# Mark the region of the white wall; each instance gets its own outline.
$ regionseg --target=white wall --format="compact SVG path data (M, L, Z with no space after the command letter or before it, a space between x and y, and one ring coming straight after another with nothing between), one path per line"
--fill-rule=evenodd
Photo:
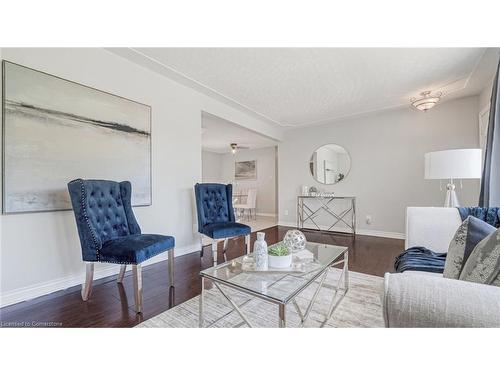
M232 182L234 185L234 190L242 189L246 190L250 188L256 188L258 191L257 195L256 208L258 214L275 216L277 207L276 200L276 147L266 147L264 148L245 150L240 150L234 155L231 153L222 154L222 177L221 181L227 183ZM235 164L236 161L246 161L249 160L257 160L257 180L234 180Z
M334 192L338 195L353 195L357 197L357 223L359 233L400 236L404 233L405 211L406 206L441 206L444 201L445 191L440 191L438 181L424 180L424 153L431 151L456 148L478 148L478 96L442 103L427 113L419 112L408 107L339 121L329 125L294 129L286 132L285 139L279 146L279 220L281 224L294 224L296 219L296 198L302 184ZM350 154L352 162L351 170L344 181L334 185L322 185L316 182L310 174L308 164L311 155L316 148L327 143L335 143L345 147ZM477 205L479 190L479 180L464 181L464 190L458 189L458 195L462 205ZM368 213L374 219L371 225L366 224L365 217Z
M480 148L483 150L483 161L484 159L484 154L486 146L489 119L491 100L493 81L491 81L480 93L478 97L478 132Z
M210 182L220 183L224 182L222 178L222 160L223 154L207 151L202 151L202 181L205 183L212 183Z
M152 105L152 164L153 206L136 208L135 213L144 233L172 234L176 239L177 254L198 250L198 239L194 235L195 226L192 186L201 179L201 111L206 111L256 131L269 131L275 139L282 135L281 130L236 109L139 66L104 49L25 49L4 49L0 51L2 58L147 104ZM73 213L69 211L44 213L0 215L1 240L1 304L5 305L81 283L84 269ZM96 278L107 276L118 271L118 266L101 264L96 267ZM165 257L158 257L154 260L161 260Z
M491 103L491 98L493 81L492 81L488 83L488 84L480 93L478 99L478 109L480 112L489 107Z

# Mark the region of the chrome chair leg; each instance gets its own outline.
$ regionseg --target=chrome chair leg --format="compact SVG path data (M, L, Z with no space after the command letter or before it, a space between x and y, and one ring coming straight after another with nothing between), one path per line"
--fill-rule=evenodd
M81 294L83 301L87 301L91 295L93 278L94 270L94 262L86 262L86 275L85 282L82 286L82 290Z
M123 282L124 274L125 274L127 265L122 265L121 267L120 265L120 270L118 274L117 281L117 283L121 283Z
M203 235L200 234L199 238L200 240L200 256L202 259L204 254L203 241Z
M132 266L134 285L134 293L136 310L137 314L142 312L142 278L141 265L137 264Z
M245 236L246 252L248 254L250 254L251 248L250 244L251 244L250 238L250 234L249 234Z
M172 249L169 251L168 258L168 262L169 280L169 287L174 287L174 249Z
M217 264L217 242L216 240L212 240L212 245L211 243L212 248L213 260L213 265L216 266Z

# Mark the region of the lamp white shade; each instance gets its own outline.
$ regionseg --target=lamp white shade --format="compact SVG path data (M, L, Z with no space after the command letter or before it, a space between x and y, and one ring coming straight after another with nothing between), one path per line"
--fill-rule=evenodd
M481 178L481 149L456 149L452 150L448 150L425 153L425 179L474 179Z

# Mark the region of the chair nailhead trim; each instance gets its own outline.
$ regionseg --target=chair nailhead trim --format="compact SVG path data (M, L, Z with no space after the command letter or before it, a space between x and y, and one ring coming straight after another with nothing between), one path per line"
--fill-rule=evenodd
M120 262L122 261L113 261L99 260L100 263L120 264L139 264L141 263L124 262L126 261ZM159 253L160 254L155 254L148 257L143 260L143 262L155 256L161 254ZM163 250L168 252L168 251L176 249L173 247L165 250Z
M90 224L90 221L87 214L86 207L86 192L83 180L80 180L81 188L81 198L82 196L81 202L82 210L86 223L88 227L93 240L96 252L97 260L98 261L100 261L99 246L96 237L92 228Z
M100 263L104 263L117 264L138 264L140 263L136 263L121 261L113 261L99 260ZM149 259L148 257L146 260Z

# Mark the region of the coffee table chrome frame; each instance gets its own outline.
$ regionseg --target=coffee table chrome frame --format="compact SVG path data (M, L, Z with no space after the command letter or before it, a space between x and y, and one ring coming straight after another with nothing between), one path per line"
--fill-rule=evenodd
M324 270L313 277L303 286L286 299L281 300L255 292L231 283L208 275L200 274L201 278L201 291L199 301L199 328L205 327L204 307L205 289L205 279L209 279L233 308L229 313L209 324L208 327L213 326L215 323L224 318L235 310L244 321L234 327L238 327L245 323L250 328L254 327L241 310L244 305L251 301L251 298L238 306L222 288L222 286L227 287L271 303L278 305L279 327L286 328L286 307L291 301L301 320L300 327L303 327L309 316L316 301L320 291L323 286L333 288L335 292L332 297L329 308L324 320L321 324L321 328L330 320L334 312L348 291L349 287L348 250L343 253L343 259L339 260L333 260ZM318 285L311 300L308 305L305 312L302 311L296 301L296 297L309 286L316 282L319 279ZM325 284L325 280L330 269L343 263L341 274L335 286L331 285ZM275 281L271 286L287 276L296 277L303 277L287 274ZM340 290L342 293L339 299L336 298ZM216 268L224 267L227 264L222 264ZM342 280L345 288L341 288Z

